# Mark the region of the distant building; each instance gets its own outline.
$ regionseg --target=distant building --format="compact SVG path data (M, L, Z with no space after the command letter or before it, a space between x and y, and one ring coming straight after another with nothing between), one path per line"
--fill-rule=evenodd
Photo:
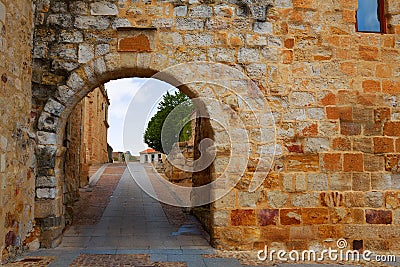
M161 161L162 157L162 153L150 148L140 152L140 163L150 163L157 162Z

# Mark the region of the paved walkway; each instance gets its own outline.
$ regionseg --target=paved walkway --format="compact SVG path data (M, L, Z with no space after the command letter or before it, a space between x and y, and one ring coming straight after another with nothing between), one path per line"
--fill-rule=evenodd
M202 249L209 249L210 247L208 243L200 233L187 235L174 235L179 229L170 225L164 212L159 202L153 199L140 189L131 177L127 168L125 170L98 224L94 225L73 225L69 230L65 232L61 248L80 248L103 249L177 249L185 248ZM148 177L143 166L138 163L131 163L134 174L148 180Z
M160 203L149 196L139 188L132 178L130 172L126 168L99 222L94 225L73 225L65 232L62 243L57 249L42 249L29 253L27 257L43 257L48 260L48 257L55 257L50 266L105 266L139 266L185 266L192 267L211 266L242 266L237 260L229 259L213 258L214 251L200 231L193 230L189 231L182 231L178 227L170 225ZM142 179L149 179L143 165L136 163L132 163L133 175ZM182 225L186 229L192 229L192 225ZM202 255L207 255L212 258L206 258Z

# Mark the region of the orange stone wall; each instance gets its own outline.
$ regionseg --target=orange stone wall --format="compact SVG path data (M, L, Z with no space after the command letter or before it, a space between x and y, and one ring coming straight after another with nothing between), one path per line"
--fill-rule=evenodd
M37 143L34 129L36 113L31 113L32 92L31 88L32 74L32 44L33 5L31 0L19 0L15 1L1 0L0 5L0 129L0 265L12 260L26 248L36 248L40 246L38 238L39 232L34 223L35 199L35 188L36 166L35 151ZM39 177L36 183L42 183Z
M84 113L85 113L83 122L84 126L83 144L86 144L86 159L88 164L99 164L108 162L107 143L108 116L108 112L109 100L103 85L90 93L88 95L85 99L86 103Z

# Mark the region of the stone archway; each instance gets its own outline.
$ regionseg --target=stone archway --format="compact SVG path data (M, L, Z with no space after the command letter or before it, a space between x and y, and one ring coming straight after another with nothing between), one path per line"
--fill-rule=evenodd
M222 192L226 184L232 187L238 182L237 172L243 173L247 166L247 160L243 160L243 155L248 153L249 149L243 137L248 136L246 129L251 120L261 117L261 111L267 111L267 107L263 106L263 96L258 94L251 80L244 76L234 76L237 85L234 92L229 92L229 88L219 85L232 82L232 74L227 72L232 69L220 64L213 64L202 62L190 63L171 67L162 72L145 65L145 61L136 63L126 62L126 58L141 55L132 53L126 54L122 53L107 55L89 62L71 73L66 84L58 87L55 96L47 101L43 111L38 120L38 132L39 142L37 150L39 181L36 191L37 195L36 207L42 210L46 209L52 214L42 218L36 218L42 228L42 245L48 247L57 245L61 240L61 233L64 227L63 186L64 166L63 162L66 149L63 145L65 125L70 113L78 102L93 89L99 85L113 79L138 76L143 77L153 77L169 83L179 88L189 96L204 100L202 104L210 117L217 121L210 120L210 125L215 144L217 168L210 167L209 175L214 180L220 176L225 176L223 180L213 187L212 192L202 190L197 196L219 199L228 192ZM212 233L214 219L212 218L215 211L223 207L219 206L211 209L209 227ZM249 114L246 114L246 108L251 108L258 104L259 110L248 110ZM235 140L240 146L230 144L228 138ZM241 97L243 101L255 104L237 104ZM217 107L218 103L225 105L222 109ZM239 111L243 112L247 115L237 116ZM267 169L260 173L265 177ZM230 133L223 132L227 126ZM226 172L223 168L235 170ZM228 118L224 124L223 118ZM210 129L205 135L210 135ZM206 179L202 176L203 184Z
M272 24L266 21L266 11L269 6L265 4L250 4L250 11L245 3L237 3L212 7L216 3L204 4L190 4L173 1L165 1L159 5L144 0L138 4L132 3L118 4L113 1L70 2L50 1L50 5L42 4L37 6L36 15L44 20L36 22L33 81L33 110L38 114L37 123L38 143L36 153L38 163L35 214L36 221L42 230L41 243L43 247L55 247L59 242L64 226L62 192L64 146L63 139L65 125L72 108L93 88L110 80L127 77L150 77L161 70L169 69L156 77L178 87L191 97L202 97L213 100L204 104L210 116L228 121L232 136L227 135L219 123L211 121L217 156L210 175L212 181L224 175L226 184L232 186L242 178L237 188L212 204L211 233L217 246L233 247L244 238L238 232L252 230L258 223L231 228L231 210L236 209L255 218L256 198L261 192L251 193L246 189L252 184L259 184L267 175L275 149L275 130L272 116L265 104L265 96L257 87L266 85L266 61L276 61L278 50L261 48L272 28ZM255 34L256 39L245 45L241 31L245 29ZM155 14L151 19L137 18L135 13L145 11ZM222 194L225 185L221 182L209 196ZM254 240L249 231L243 247L252 247ZM215 67L204 67L200 61L221 62ZM243 199L248 197L252 203L243 205L237 204L239 196ZM237 151L231 151L230 138L236 139ZM193 73L199 79L189 86L179 86L193 81ZM198 62L180 67L168 68L186 62ZM204 81L216 84L215 86L204 86ZM228 36L226 32L229 28L235 33ZM260 175L251 182L256 171ZM219 108L212 101L224 105ZM220 66L233 66L231 70ZM234 237L229 233L234 228ZM230 167L233 171L225 173ZM249 75L251 79L245 76L243 72Z

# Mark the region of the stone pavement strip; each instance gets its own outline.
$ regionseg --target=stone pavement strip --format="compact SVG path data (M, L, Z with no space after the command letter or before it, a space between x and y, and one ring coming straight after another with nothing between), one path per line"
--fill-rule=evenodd
M10 264L10 266L53 266L57 267L68 266L126 266L203 267L229 267L244 266L234 257L216 255L214 250L208 243L200 231L179 235L179 227L170 224L159 202L155 200L142 191L132 178L129 170L125 169L120 180L109 201L98 223L91 225L73 225L65 232L62 244L56 249L42 249L27 253L21 261ZM143 166L138 163L131 163L133 175L142 179L149 179Z

